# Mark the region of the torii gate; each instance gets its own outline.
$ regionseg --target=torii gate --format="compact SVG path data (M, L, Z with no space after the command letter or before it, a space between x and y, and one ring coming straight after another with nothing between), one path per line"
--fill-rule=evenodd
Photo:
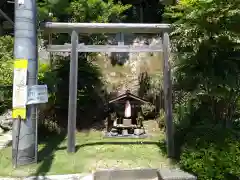
M70 68L69 83L69 94L68 117L68 152L72 153L75 152L75 132L76 126L77 104L77 93L78 71L78 52L163 52L164 82L164 91L165 113L166 130L167 150L169 157L174 157L174 138L172 110L172 94L171 71L169 60L170 52L170 42L169 38L170 24L149 24L127 23L74 23L52 22L47 22L44 26L44 30L48 33L67 33L71 35L71 44L65 45L48 45L48 51L53 52L71 52ZM78 44L78 38L79 34L100 34L102 33L107 33L111 34L116 33L136 33L141 34L145 33L160 34L162 35L162 46L133 46L118 44L120 45L86 45Z

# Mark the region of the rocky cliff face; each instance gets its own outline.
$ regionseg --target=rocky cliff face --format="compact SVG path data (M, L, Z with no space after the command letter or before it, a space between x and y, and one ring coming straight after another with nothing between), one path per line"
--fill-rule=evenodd
M154 53L148 52L146 53L103 53L97 55L95 63L101 68L103 75L103 79L106 83L108 87L108 92L115 92L118 94L122 94L127 90L129 90L136 95L139 88L139 78L142 73L146 72L150 74L158 73L162 71L162 53ZM135 36L131 34L124 34L124 36L120 34L114 36L109 36L108 43L111 44L118 44L118 42L124 42L125 45L131 45L135 46L150 45L150 46L157 45L162 45L161 37L139 36ZM46 50L44 46L43 41L39 40L39 58L40 62L46 63L50 63L49 59L51 55ZM57 53L65 56L69 54L59 53Z
M130 90L133 94L138 94L139 86L139 78L142 73L153 74L158 73L162 71L162 53L157 53L146 52L142 53L120 53L102 54L97 63L101 67L103 74L108 85L111 86L110 91L114 91L118 94L123 94L126 90ZM156 45L161 45L161 38L157 37L138 37L130 35L124 35L124 44L136 46L149 45L151 46ZM104 61L104 66L101 65L101 63L98 63L100 61ZM114 64L113 61L117 61Z

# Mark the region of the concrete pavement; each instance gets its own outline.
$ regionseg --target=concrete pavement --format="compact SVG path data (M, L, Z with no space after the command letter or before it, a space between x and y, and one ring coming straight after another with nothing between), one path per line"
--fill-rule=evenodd
M17 178L6 178L8 177L1 178L0 176L0 180L93 180L93 175L91 174L69 174L67 175L60 175L44 176L36 176L19 178L15 177Z
M197 177L194 176L179 169L141 169L135 170L137 169L133 170L111 170L99 171L95 173L91 174L73 174L63 175L41 176L34 176L30 177L14 178L0 177L0 180L94 180L94 175L97 180L128 180L132 179L133 180L139 179L141 177L140 179L144 180L154 179L171 180L197 180Z

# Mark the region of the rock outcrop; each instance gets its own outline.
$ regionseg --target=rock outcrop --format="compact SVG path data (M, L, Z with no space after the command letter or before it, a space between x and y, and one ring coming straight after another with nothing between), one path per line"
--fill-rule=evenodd
M10 110L8 110L0 116L0 129L4 130L2 131L7 131L12 129L13 120L12 119L12 111Z
M146 72L150 74L150 73L154 73L154 71L161 69L162 62L161 61L161 53L143 52L140 53L106 53L105 65L106 64L110 62L108 61L112 61L112 58L116 58L118 63L122 64L123 74L121 78L117 78L118 74L114 72L108 73L103 73L107 82L107 84L111 84L112 83L116 84L115 91L117 91L117 95L125 93L126 90L130 90L132 94L137 94L139 89L140 84L139 83L139 78L141 74ZM131 35L128 34L124 36L124 44L126 45L139 46L147 45L151 46L156 45L161 45L162 43L161 38L159 37L139 37L141 38ZM123 69L129 69L130 71L125 73ZM158 59L156 60L154 62L154 59ZM106 68L110 68L108 67L103 67ZM116 44L116 41L115 43L112 44Z

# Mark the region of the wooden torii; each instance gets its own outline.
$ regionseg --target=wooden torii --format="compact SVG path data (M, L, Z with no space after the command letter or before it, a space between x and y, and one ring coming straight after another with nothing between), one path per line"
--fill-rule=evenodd
M67 33L71 35L71 44L59 45L48 45L48 51L53 52L71 52L70 68L69 87L69 96L68 119L68 152L75 152L75 132L76 126L77 104L77 92L78 70L78 52L163 52L164 82L164 93L166 129L166 136L168 156L170 157L174 157L174 135L173 128L172 105L172 94L171 71L169 60L170 52L170 41L169 37L170 25L168 24L152 24L130 23L74 23L52 22L46 22L44 25L44 29L45 33ZM121 44L115 45L91 45L79 44L79 34L100 34L103 33L113 34L122 33L128 33L145 34L143 33L160 34L162 37L162 45L148 46L149 45L141 46L134 46Z

